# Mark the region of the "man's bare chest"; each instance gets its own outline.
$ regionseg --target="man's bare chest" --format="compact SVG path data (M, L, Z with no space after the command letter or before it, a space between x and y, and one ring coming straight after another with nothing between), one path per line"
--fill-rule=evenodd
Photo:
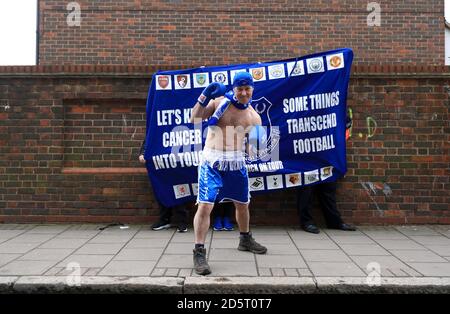
M236 108L231 107L226 111L220 120L218 125L221 127L225 127L229 126L236 127L241 127L246 128L251 125L252 125L252 117L251 113L248 109L246 110L240 110Z

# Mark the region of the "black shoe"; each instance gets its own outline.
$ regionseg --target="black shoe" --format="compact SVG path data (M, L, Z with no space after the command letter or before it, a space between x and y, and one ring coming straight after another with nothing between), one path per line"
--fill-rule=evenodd
M152 230L157 231L170 228L171 226L172 225L168 222L164 221L158 221L151 226Z
M247 236L240 235L240 240L238 248L238 250L243 251L248 251L252 252L256 254L264 254L267 252L267 248L261 245L255 241L251 234Z
M308 224L306 225L302 225L302 229L307 232L317 234L321 233L320 232L320 231L316 225L312 224Z
M193 259L195 272L200 275L207 275L211 273L210 267L209 266L206 260L206 249L204 248L197 248L193 250Z
M341 223L340 225L333 229L336 229L346 231L356 231L356 227L352 225L344 223Z
M179 223L177 229L178 232L182 233L187 232L188 228L187 230L187 225L184 223Z

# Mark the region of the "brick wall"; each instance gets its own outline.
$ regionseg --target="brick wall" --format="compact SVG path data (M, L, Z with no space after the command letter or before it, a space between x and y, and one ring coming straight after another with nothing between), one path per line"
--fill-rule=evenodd
M136 160L145 129L145 105L152 68L127 66L41 66L37 67L0 67L0 222L109 222L146 223L156 219L158 210L145 170ZM348 144L348 175L339 183L338 205L346 220L357 223L450 223L449 145L450 139L449 111L450 75L445 67L355 66L349 88L348 105L352 108L354 120L351 139ZM291 224L297 220L295 209L295 191L289 190L255 197L251 204L252 222L263 224Z
M77 0L81 8L81 26L68 27L67 19L70 12L66 7L70 1L40 0L40 26L39 37L40 65L63 64L169 65L176 64L212 65L275 60L299 56L314 52L344 47L351 47L355 53L355 63L367 65L384 63L442 65L444 61L444 8L442 0L377 1L381 6L381 27L371 27L367 25L367 4L371 1L345 0L334 1L324 0L282 1L268 0L247 1L244 6L241 1L145 0L109 0L97 1Z

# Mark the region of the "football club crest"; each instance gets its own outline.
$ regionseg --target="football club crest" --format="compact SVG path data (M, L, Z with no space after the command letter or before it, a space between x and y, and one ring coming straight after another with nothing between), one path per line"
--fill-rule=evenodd
M190 82L189 75L176 75L176 80L177 86L176 84L176 89L183 89L190 88Z
M315 73L324 72L324 67L323 60L324 59L322 57L307 59L307 63L308 73Z
M225 78L226 78L224 74L223 73L219 73L214 76L214 81L217 82L223 83L225 82Z
M192 186L193 195L197 196L198 194L198 183L194 183L190 186Z
M269 75L269 79L276 79L283 78L285 77L285 73L284 66L283 64L276 64L278 65L273 65L268 67Z
M273 176L268 176L266 177L267 181L267 187L269 190L272 189L278 189L283 188L283 186L282 175L271 175Z
M157 75L156 78L156 89L159 90L170 90L171 88L171 79L170 75Z
M331 55L326 56L327 62L328 70L332 70L339 69L344 67L344 58L342 53L339 54Z
M205 87L208 85L209 85L209 73L195 73L194 76L194 88L198 88Z
M330 65L335 68L339 67L341 65L342 61L340 57L336 56L335 56L330 59Z
M320 181L319 180L319 171L317 170L312 170L314 171L305 172L304 174L304 178L305 184L309 184Z
M197 84L202 85L204 85L206 81L206 74L200 74L196 75L196 80Z
M286 183L286 187L290 187L299 186L301 185L301 173L293 173L291 174L286 174L285 177Z
M263 67L259 68L252 68L251 71L252 76L255 82L256 81L262 81L266 79L265 76L265 68Z
M333 166L331 166L327 167L321 168L321 179L324 180L332 176L333 174Z
M291 62L287 63L287 66L288 76L296 76L303 75L305 74L303 61L301 60L300 60L296 62Z
M213 82L217 82L221 83L225 85L228 85L228 76L226 71L222 71L224 72L213 72L212 75Z
M249 178L249 185L250 191L254 191L263 190L265 189L264 184L264 178L262 177L256 177L252 178Z
M173 186L175 197L177 199L191 195L190 191L189 186L188 184L179 184L181 185L177 185Z

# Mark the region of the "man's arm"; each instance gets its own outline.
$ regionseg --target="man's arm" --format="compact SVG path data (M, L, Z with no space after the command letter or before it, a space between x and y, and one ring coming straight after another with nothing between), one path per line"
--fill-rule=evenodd
M221 83L217 82L213 82L207 86L199 97L193 109L190 121L192 123L196 123L199 119L203 120L207 118L213 114L216 108L215 103L210 101L224 95L226 91L226 87Z
M195 123L199 121L198 120L202 121L206 119L212 115L214 113L215 109L215 101L211 100L208 105L204 108L198 101L195 105L193 109L190 121L191 123Z

